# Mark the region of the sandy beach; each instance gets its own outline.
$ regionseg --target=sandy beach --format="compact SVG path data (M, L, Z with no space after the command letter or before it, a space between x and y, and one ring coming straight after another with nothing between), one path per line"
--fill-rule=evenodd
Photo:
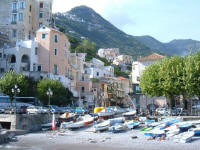
M200 141L200 137L194 137L192 143L176 143L171 139L167 139L163 141L158 141L158 139L150 141L146 139L149 139L143 133L136 129L121 133L109 133L111 132L95 133L91 132L90 128L87 129L83 129L75 131L70 131L68 130L62 133L57 131L51 131L35 133L26 134L26 135L17 136L16 140L4 145L0 145L0 150L133 150L131 149L138 150L191 150L195 150L199 149ZM137 136L137 138L132 138L133 136Z

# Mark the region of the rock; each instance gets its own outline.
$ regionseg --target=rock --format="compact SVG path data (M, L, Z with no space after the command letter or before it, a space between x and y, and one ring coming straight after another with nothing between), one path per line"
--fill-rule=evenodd
M133 136L130 138L134 139L139 138L137 136Z
M96 143L98 142L94 140L90 140L90 143Z
M111 137L107 137L104 139L111 139Z

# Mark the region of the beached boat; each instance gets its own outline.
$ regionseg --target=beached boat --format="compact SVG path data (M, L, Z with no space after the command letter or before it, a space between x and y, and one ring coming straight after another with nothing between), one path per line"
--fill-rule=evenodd
M42 131L44 131L51 130L52 128L52 122L50 123L43 124L41 125Z
M136 110L132 110L128 112L121 114L125 117L132 116L136 115Z
M61 123L61 124L60 128L63 129L75 129L79 128L84 127L84 122L82 121L78 122L74 122L76 123L72 122L65 122Z
M111 126L117 123L122 123L126 120L125 119L124 117L121 117L117 118L109 119L109 121Z
M153 129L153 127L146 127L140 130L140 131L144 132L149 131Z
M60 116L59 116L58 120L58 124L62 124L60 123L65 122L75 121L77 117L78 116L74 113L71 113L67 112L65 113Z
M125 131L126 128L123 123L115 123L113 126L109 127L109 131L115 133L117 133Z
M196 128L193 128L189 129L189 132L194 132L194 136L200 136L200 127Z
M108 118L114 115L116 113L114 112L100 112L96 114L101 118Z
M110 125L110 121L108 120L105 121L96 125L94 125L94 132L103 131L108 130L108 129Z
M185 132L189 130L192 126L192 124L190 123L184 123L179 125L180 132Z
M129 122L125 122L124 125L128 127L127 128L131 129L135 128L140 125L140 122L138 121L127 121Z
M190 131L192 132L184 132L179 134L175 136L174 137L174 141L176 142L183 143L187 143L192 141L192 137L194 136L194 132Z

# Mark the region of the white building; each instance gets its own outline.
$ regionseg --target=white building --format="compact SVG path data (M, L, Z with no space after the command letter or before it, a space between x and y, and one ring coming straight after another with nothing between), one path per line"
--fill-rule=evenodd
M85 68L85 74L88 74L89 78L96 78L107 77L105 76L110 77L114 77L114 67L110 66L104 66L104 62L102 62L102 61L95 58L94 58L90 61L91 62L87 64Z
M133 60L132 56L126 55L121 55L117 56L113 61L113 65L114 64L118 66L123 65L131 65L133 61Z
M107 49L99 49L98 52L98 56L102 58L106 58L109 62L113 62L113 61L116 57L120 55L119 50L119 48L109 48Z
M131 72L132 79L132 83L135 84L139 84L140 82L140 78L142 74L146 67L154 63L163 59L165 57L156 53L154 53L150 55L145 57L140 58L136 61L133 62L132 67L132 74Z

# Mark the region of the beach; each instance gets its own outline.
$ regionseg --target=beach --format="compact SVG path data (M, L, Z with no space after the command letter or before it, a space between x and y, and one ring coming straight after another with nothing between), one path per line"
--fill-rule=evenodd
M200 141L200 137L194 137L192 143L175 143L172 139L168 139L161 141L157 139L153 140L148 140L148 136L144 136L144 133L139 131L139 129L135 129L131 130L121 133L110 133L112 132L95 133L91 132L90 128L86 129L81 129L74 131L66 130L65 132L51 131L42 132L26 134L25 135L17 136L14 140L9 143L0 146L0 150L134 150L174 150L195 150L199 149Z

